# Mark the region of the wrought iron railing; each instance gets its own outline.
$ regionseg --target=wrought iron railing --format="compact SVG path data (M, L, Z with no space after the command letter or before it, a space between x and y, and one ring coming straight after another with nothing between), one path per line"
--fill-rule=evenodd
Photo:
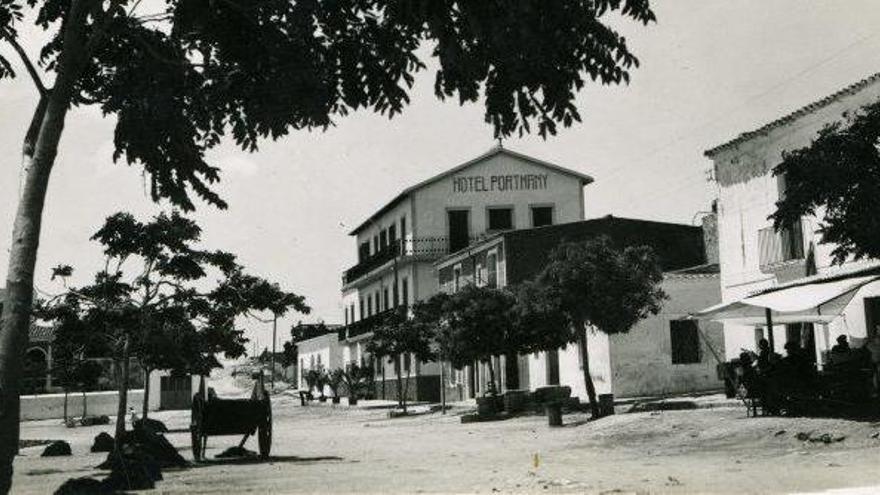
M357 336L369 333L374 331L376 327L383 323L397 311L401 311L401 307L389 309L342 327L339 332L339 340L349 339Z
M412 257L430 261L437 259L466 247L485 238L487 234L476 236L471 236L465 239L454 239L444 236L398 239L376 253L363 259L357 264L345 271L343 275L343 283L348 284L358 279L397 257Z

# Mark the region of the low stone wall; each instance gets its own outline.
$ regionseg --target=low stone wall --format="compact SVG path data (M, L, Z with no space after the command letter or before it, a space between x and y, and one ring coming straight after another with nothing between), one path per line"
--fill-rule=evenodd
M60 419L64 418L64 394L44 394L42 395L21 396L21 421L29 420ZM117 413L117 399L118 395L116 391L103 391L87 393L87 411L89 415L106 415L112 417ZM68 416L82 416L83 397L81 393L71 393L68 398ZM128 406L133 408L140 415L143 399L143 389L128 391ZM154 392L150 395L158 395L158 392ZM155 411L155 406L150 408Z

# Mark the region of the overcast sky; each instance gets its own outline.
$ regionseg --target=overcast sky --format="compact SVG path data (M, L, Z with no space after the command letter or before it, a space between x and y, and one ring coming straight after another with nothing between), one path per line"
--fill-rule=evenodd
M701 152L880 70L880 4L874 0L746 0L653 1L659 22L647 27L625 23L620 26L643 65L632 74L632 84L619 88L587 88L577 101L585 122L545 141L537 137L506 140L506 147L592 175L597 181L585 188L587 218L608 214L657 220L690 223L697 212L707 209L713 193L704 176L709 164ZM220 191L231 207L223 212L202 204L195 216L204 230L205 246L236 252L249 269L307 297L313 314L289 317L279 325L281 337L295 320L341 322L340 273L355 262L356 244L346 233L406 186L472 158L493 146L492 129L482 122L482 107L437 102L432 93L433 71L419 76L411 105L393 121L366 112L348 117L326 133L297 133L249 155L226 146L212 157L224 170ZM51 293L59 288L49 281L49 268L59 263L73 264L83 276L99 268L100 249L87 240L108 214L125 209L145 218L163 207L150 202L140 168L111 163L113 122L93 110L76 110L70 115L49 190L36 275L36 286ZM0 207L0 277L5 280L12 222L18 195L21 141L36 98L27 78L11 82L0 82ZM259 348L270 343L270 325L253 322L249 332Z

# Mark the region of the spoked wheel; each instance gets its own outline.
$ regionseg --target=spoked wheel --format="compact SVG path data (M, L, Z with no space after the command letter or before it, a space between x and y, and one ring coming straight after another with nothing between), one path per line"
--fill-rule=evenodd
M272 439L272 418L271 403L267 395L265 400L266 408L265 418L258 428L258 438L259 452L262 459L267 459L270 455Z
M191 410L191 423L190 428L192 449L194 460L198 461L202 460L204 443L203 434L204 419L203 415L204 411L204 401L201 396L197 395L193 399Z

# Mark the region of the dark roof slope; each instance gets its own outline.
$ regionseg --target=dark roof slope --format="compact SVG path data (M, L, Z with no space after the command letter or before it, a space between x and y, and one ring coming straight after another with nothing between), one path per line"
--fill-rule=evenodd
M722 151L745 141L795 120L800 117L815 111L829 105L842 97L856 93L866 87L880 80L880 73L876 73L868 77L846 87L836 92L775 120L755 130L743 133L734 139L712 148L704 152L705 156L710 158Z
M583 185L589 184L594 180L591 176L545 161L504 148L500 146L495 146L488 152L418 183L405 189L384 206L378 210L348 234L355 235L366 227L376 218L391 209L410 194L415 191L475 164L499 154L503 154L517 158L580 179Z
M705 259L702 228L688 225L613 217L609 215L601 218L531 229L511 231L504 234L507 260L507 282L513 284L534 277L545 267L548 254L562 242L578 242L604 235L608 236L614 244L620 247L642 245L651 246L656 253L663 271L672 271L704 264Z

